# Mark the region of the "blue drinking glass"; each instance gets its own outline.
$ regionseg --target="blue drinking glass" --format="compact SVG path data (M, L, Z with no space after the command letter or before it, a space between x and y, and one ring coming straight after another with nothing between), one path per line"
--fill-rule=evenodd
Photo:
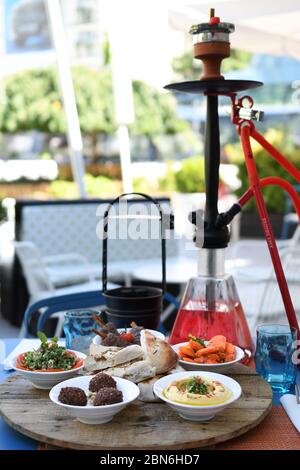
M270 384L274 393L283 394L289 392L294 385L296 380L297 366L293 358L293 354L296 349L297 330L287 325L262 325L257 328L257 342L255 356L255 363L257 372Z
M99 326L93 317L95 315L100 317L100 312L96 310L90 309L76 309L74 310L66 311L64 319L64 331L66 339L66 348L74 350L87 354L89 353L89 347L95 335L92 329L97 329Z

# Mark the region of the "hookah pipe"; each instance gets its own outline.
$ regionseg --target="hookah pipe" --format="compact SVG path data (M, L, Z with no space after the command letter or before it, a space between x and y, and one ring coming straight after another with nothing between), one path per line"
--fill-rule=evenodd
M290 326L296 329L300 340L299 326L282 266L278 250L261 190L265 186L272 184L282 187L290 196L296 209L300 223L300 198L290 183L278 177L270 177L259 179L251 147L250 137L254 138L270 155L300 183L300 172L256 130L252 120L262 120L263 113L252 109L254 100L248 95L236 100L236 92L261 86L261 82L246 80L227 80L221 75L220 70L222 60L230 56L229 34L234 31L234 24L221 22L219 17L215 17L215 11L211 8L209 22L193 25L190 30L194 40L194 57L203 61L203 73L199 80L185 82L167 85L166 89L189 93L201 93L206 96L207 104L207 111L205 133L205 147L204 151L205 165L206 199L204 218L204 242L200 245L197 235L203 226L197 222L197 211L190 214L189 219L195 226L195 235L194 240L197 247L208 249L208 264L210 273L213 277L216 258L216 250L227 246L230 238L228 225L234 217L251 198L255 198L264 233L271 257L283 301ZM218 209L218 195L220 152L218 107L218 96L230 96L232 107L232 121L236 126L241 139L250 186L247 192L226 212L219 214ZM215 307L215 287L213 283L207 287L206 297L209 310L213 311Z
M258 116L254 117L257 111L252 110L253 100L250 96L241 97L236 104L235 94L230 95L232 103L232 122L237 125L237 131L240 136L248 175L250 184L250 188L242 195L237 203L224 215L220 215L219 223L223 226L222 217L228 221L231 217L231 214L238 213L247 202L253 197L255 198L258 211L261 222L281 294L290 326L296 329L298 333L298 337L300 340L299 328L297 319L284 273L272 228L266 208L261 189L266 186L271 185L276 185L284 189L290 196L298 216L299 224L300 222L300 197L290 183L279 177L268 177L259 179L251 146L250 137L254 138L282 167L300 183L300 171L293 165L256 130L254 124L248 119L262 119ZM249 102L247 108L242 107L245 101Z

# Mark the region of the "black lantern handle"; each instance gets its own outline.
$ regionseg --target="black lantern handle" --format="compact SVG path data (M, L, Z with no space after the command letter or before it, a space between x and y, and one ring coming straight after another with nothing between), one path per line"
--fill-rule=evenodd
M159 202L150 196L143 193L135 192L122 194L108 204L107 208L104 214L103 237L102 248L102 273L103 291L105 292L107 289L107 256L108 234L108 228L109 212L114 204L119 203L120 199L125 197L132 196L139 196L153 203L157 208L159 213L161 241L162 259L162 290L164 294L166 291L166 241L165 232L167 227L166 226L164 218L164 213L161 206ZM172 228L171 226L172 218L170 221L169 227Z

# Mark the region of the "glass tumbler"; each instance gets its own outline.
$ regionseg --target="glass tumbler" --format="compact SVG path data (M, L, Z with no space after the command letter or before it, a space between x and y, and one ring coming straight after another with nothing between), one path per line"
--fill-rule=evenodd
M92 316L100 316L100 312L96 310L90 309L74 309L76 310L66 311L64 319L64 331L66 339L66 348L74 350L87 354L89 353L89 347L95 335L92 329L97 329L99 326Z
M272 389L275 393L283 394L289 392L295 383L297 371L297 367L296 362L293 357L296 347L297 331L287 325L262 325L257 328L257 342L255 356L255 363L257 372L271 385Z

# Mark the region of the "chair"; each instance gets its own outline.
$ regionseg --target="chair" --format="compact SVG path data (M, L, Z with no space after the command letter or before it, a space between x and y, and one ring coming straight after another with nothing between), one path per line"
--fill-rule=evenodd
M56 287L50 278L47 266L36 247L32 242L15 242L16 252L21 264L27 284L30 297L29 306L34 305L38 302L51 297L55 297L68 296L68 295L87 291L101 291L102 285L101 280L92 281L89 275L83 276L82 282L65 287ZM64 262L73 260L78 263L83 263L81 255L72 254L68 255L58 255L54 257L47 257L52 261L58 262L60 258ZM56 335L60 335L62 330L63 320L63 315L57 314L58 322L56 328ZM23 334L23 326L20 332L21 337ZM75 264L73 269L76 270Z
M43 311L39 318L37 326L37 331L42 331L44 327L46 320L51 316L68 310L81 308L100 307L105 304L103 295L101 291L98 290L94 291L89 291L54 297L46 298L28 306L25 312L22 328L22 337L28 336L31 317L38 311L42 309ZM167 292L164 297L164 299L173 304L179 309L179 303L173 295Z
M88 291L53 297L45 298L34 303L28 306L25 312L22 328L22 336L26 337L29 332L30 319L36 312L42 309L43 311L39 318L37 326L37 331L43 330L46 320L51 316L71 309L86 308L104 305L104 299L101 290L96 290L94 291ZM56 335L60 337L61 333L60 334Z
M68 253L42 257L40 251L34 243L29 241L14 242L15 249L23 270L28 286L31 295L44 289L51 290L55 287L69 284L73 284L85 282L91 282L95 280L96 276L90 269L90 265L85 257L80 254L74 253ZM55 274L51 273L55 267ZM62 273L58 272L62 269ZM66 268L69 268L66 273Z
M111 200L97 199L54 200L40 201L26 200L22 199L16 202L14 231L16 242L32 242L37 248L43 260L58 253L64 255L75 253L81 255L88 261L89 269L97 279L101 277L101 244L99 240L102 230L104 213ZM155 257L160 257L160 247L155 240L138 239L133 242L118 236L116 240L110 239L110 258L109 279L113 282L123 281L129 286L133 266L141 264L144 259L151 259ZM29 300L26 286L22 277L22 270L19 263L15 263L14 251L8 256L2 257L0 265L1 273L1 313L11 322L17 324L21 321ZM134 198L127 202L131 214L149 213L149 204L139 198ZM53 284L57 287L56 276L61 276L63 270L47 263L47 271ZM171 238L167 245L167 255L172 257L178 248ZM170 198L158 198L166 213L170 212ZM74 272L76 276L85 270L81 264ZM15 297L14 292L17 285L19 295ZM98 289L90 286L88 290ZM49 297L49 293L44 297Z
M287 318L275 274L272 268L267 279L247 282L237 280L237 287L246 315L249 325L251 331L254 332L258 324L265 323L287 323ZM281 260L288 284L293 303L296 313L300 311L300 250L297 246L287 248L281 251Z
M235 261L233 271L236 278L246 279L250 280L251 276L247 266L262 267L267 268L268 273L265 279L266 281L269 277L269 273L273 270L270 264L270 258L266 241L264 240L246 239L244 240L240 240L230 246L227 251L227 257ZM281 254L286 249L296 247L300 245L300 226L297 226L296 230L291 238L277 241L277 246ZM256 270L254 281L257 276L257 272Z

